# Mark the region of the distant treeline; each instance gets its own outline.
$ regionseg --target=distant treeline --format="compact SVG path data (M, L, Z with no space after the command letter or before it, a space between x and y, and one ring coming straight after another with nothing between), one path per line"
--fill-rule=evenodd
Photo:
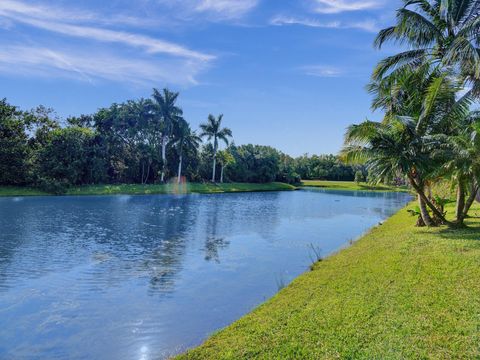
M192 131L188 122L184 119L181 108L176 105L178 94L165 89L161 92L155 89L151 99L132 100L98 110L95 114L69 118L61 121L52 110L41 106L33 110L23 111L4 100L0 101L0 185L25 185L36 186L52 192L60 192L73 185L125 183L159 183L164 181L186 179L194 182L213 181L260 182L278 181L296 183L303 179L353 180L359 168L342 164L337 156L331 155L291 157L269 146L251 145L236 146L232 140L232 132L227 128L222 128L222 117L209 116L198 132ZM221 142L225 150L219 150Z

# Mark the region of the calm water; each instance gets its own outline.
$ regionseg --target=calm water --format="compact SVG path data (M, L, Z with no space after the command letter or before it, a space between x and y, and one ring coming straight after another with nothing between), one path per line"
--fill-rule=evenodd
M51 197L0 199L0 359L160 359L198 344L212 332L229 324L277 292L279 288L307 269L313 256L312 244L325 256L338 249L396 211L411 198L405 194L346 192L309 190L293 192L173 196Z

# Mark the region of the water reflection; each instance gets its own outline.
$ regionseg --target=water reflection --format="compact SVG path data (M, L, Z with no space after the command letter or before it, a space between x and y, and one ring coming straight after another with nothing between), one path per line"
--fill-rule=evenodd
M0 199L0 358L98 358L127 359L143 357L165 357L198 343L211 332L228 324L277 291L280 279L283 286L308 267L311 244L322 249L322 256L326 256L394 212L410 199L407 194L348 192L309 190L300 192L175 196L49 197Z

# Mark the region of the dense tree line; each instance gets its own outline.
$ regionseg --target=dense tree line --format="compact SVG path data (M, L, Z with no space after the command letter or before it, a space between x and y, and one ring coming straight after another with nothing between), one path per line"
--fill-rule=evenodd
M375 181L387 181L395 177L405 177L418 196L418 209L412 212L418 214L418 225L428 225L447 224L451 226L462 226L472 204L479 191L480 179L480 113L477 109L480 92L480 2L473 0L405 0L402 8L397 11L396 24L380 31L374 43L380 48L385 42L407 45L408 49L382 60L374 70L369 90L373 96L372 108L382 110L385 116L381 122L366 121L348 128L342 155L347 162L364 164ZM435 184L449 181L456 190L456 219L452 221L446 218L444 207L446 200L435 193Z
M73 185L124 183L146 184L186 180L195 182L210 181L265 182L278 181L294 183L304 179L353 180L358 167L343 164L335 155L291 157L271 147L247 144L238 146L233 143L232 131L223 125L223 116L209 115L197 134L184 118L182 110L177 104L179 94L165 89L161 91L154 89L151 99L131 100L102 109L93 114L69 118L63 121L57 118L52 110L42 107L29 111L22 111L5 100L0 101L0 185L34 185L52 192L60 192Z

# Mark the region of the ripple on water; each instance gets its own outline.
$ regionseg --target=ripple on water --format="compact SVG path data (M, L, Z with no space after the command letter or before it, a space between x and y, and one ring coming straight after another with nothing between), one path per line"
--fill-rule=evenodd
M1 359L18 358L78 359L98 358L132 359L168 357L200 342L212 332L225 326L275 293L279 282L287 282L308 268L311 262L308 251L312 243L325 256L347 245L350 241L394 212L411 199L407 194L376 194L302 191L298 192L180 196L44 197L40 198L0 199L0 353Z

